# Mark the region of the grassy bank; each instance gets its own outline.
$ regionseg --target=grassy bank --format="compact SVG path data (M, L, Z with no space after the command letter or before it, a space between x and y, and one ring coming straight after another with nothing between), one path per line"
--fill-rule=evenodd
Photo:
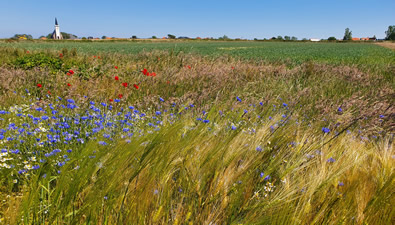
M1 195L3 199L0 216L3 222L33 224L184 224L188 223L209 224L390 224L394 214L391 204L394 200L393 144L394 102L393 58L384 58L371 68L339 62L334 64L317 61L282 63L269 60L247 60L231 56L216 57L162 50L140 52L135 54L105 53L91 55L82 51L26 50L2 47L0 57L0 101Z

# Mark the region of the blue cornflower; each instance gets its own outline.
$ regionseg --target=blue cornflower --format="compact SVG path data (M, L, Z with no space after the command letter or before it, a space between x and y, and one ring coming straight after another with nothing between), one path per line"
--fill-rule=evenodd
M203 120L203 123L207 123L211 122L207 119Z
M94 101L90 101L91 106L92 105L95 105L95 102Z
M127 128L123 128L124 133L125 132L127 132L131 129Z
M100 141L98 142L99 144L105 146L103 145L107 145L107 143L103 141Z
M202 118L197 118L197 121L202 121Z
M330 131L330 129L329 128L323 127L322 130L324 133L329 133Z
M261 172L260 175L261 178L263 178L264 174L264 172Z
M256 148L256 152L257 151L261 152L263 150L261 146L257 146Z
M114 102L119 103L120 101L120 99L115 99Z
M236 96L236 100L240 102L242 102L242 100L238 97L240 96Z
M164 99L160 97L159 96L159 100L162 102L164 102Z
M379 118L385 118L385 116L383 115L379 115Z
M73 104L71 103L75 103L76 102L72 99L67 99L67 102Z
M236 130L238 128L236 126L232 125L231 128L232 130Z
M156 111L156 115L161 115L161 112L160 111Z
M244 110L244 114L248 113L248 110Z
M327 162L332 163L334 163L336 160L334 158L330 157L327 161Z
M285 107L289 106L285 103L281 104Z
M264 179L264 181L270 180L271 178L270 174L269 176L268 174Z
M341 107L339 107L338 110L338 112L342 112L343 111Z
M50 118L47 116L42 116L41 118L42 120L46 120Z
M343 182L339 182L338 185L339 186L344 186L344 183Z

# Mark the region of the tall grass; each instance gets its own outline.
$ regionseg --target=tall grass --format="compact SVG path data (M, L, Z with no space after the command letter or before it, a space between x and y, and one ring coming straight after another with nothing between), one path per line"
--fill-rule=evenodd
M17 168L30 164L34 155L45 160L39 167L20 174L13 168L0 168L0 195L4 200L0 208L0 221L12 224L281 224L391 224L394 216L392 204L394 200L393 141L394 92L393 67L380 65L380 69L364 70L347 65L332 65L309 62L293 67L283 64L241 60L230 57L209 58L196 55L163 51L145 52L136 55L100 54L101 58L79 53L61 56L62 68L58 70L40 66L30 70L15 62L19 58L39 53L8 49L1 49L0 103L1 107L0 133L5 135L0 144L0 149L9 149L1 159ZM134 134L127 136L122 133L123 126L109 128L105 126L97 134L85 138L83 142L72 139L69 143L37 144L36 137L47 140L45 136L57 121L82 121L82 116L91 115L104 123L116 121L130 111L130 104L138 110L130 127ZM52 106L66 119L39 120L30 126L43 130L31 137L23 134L7 136L25 123L31 123L28 115L37 118L48 115L39 108L49 112ZM71 128L60 128L62 141L65 131L82 133L91 131L94 123L69 123ZM75 100L78 109L61 108L70 98ZM55 148L62 150L59 156L42 156ZM145 67L158 76L144 76L141 72ZM92 112L90 101L95 101L101 111ZM47 51L45 55L58 59L59 52ZM117 98L118 94L124 94L119 104L108 100ZM67 154L67 162L61 167L66 149L72 149ZM70 69L76 71L71 77L64 74ZM17 147L21 153L10 153ZM122 87L121 82L127 82L129 87ZM132 84L139 84L139 90L133 88ZM108 145L97 144L104 139ZM112 138L102 138L108 132ZM120 82L114 79L115 74L120 77ZM7 161L11 155L14 161Z

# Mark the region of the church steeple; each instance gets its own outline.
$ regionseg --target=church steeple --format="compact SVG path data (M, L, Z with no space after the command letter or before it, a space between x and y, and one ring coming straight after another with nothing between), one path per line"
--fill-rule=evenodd
M55 28L52 34L52 38L51 36L52 39L56 39L60 40L58 39L63 39L62 35L60 31L58 23L57 18L55 18Z

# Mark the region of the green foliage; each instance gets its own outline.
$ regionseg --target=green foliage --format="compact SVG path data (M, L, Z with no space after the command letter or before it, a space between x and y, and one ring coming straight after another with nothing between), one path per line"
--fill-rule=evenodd
M336 41L337 40L336 37L332 37L334 36L330 37L329 36L328 41Z
M32 35L28 34L16 34L12 37L10 38L15 39L26 39L30 40L33 39Z
M391 26L389 26L387 31L385 32L386 36L386 40L395 40L395 25Z
M168 38L171 39L176 39L176 36L171 34L168 34Z
M106 36L102 36L101 39L106 39L108 37Z
M346 27L345 32L343 39L344 41L348 41L352 40L352 30L351 32L349 28L347 28Z
M157 37L155 36L150 37L153 39L157 39Z
M51 70L52 72L61 70L62 68L62 64L63 64L62 60L53 56L44 54L42 53L39 53L35 54L28 54L17 58L13 63L13 65L20 68L27 69L32 69L38 67L47 68Z

